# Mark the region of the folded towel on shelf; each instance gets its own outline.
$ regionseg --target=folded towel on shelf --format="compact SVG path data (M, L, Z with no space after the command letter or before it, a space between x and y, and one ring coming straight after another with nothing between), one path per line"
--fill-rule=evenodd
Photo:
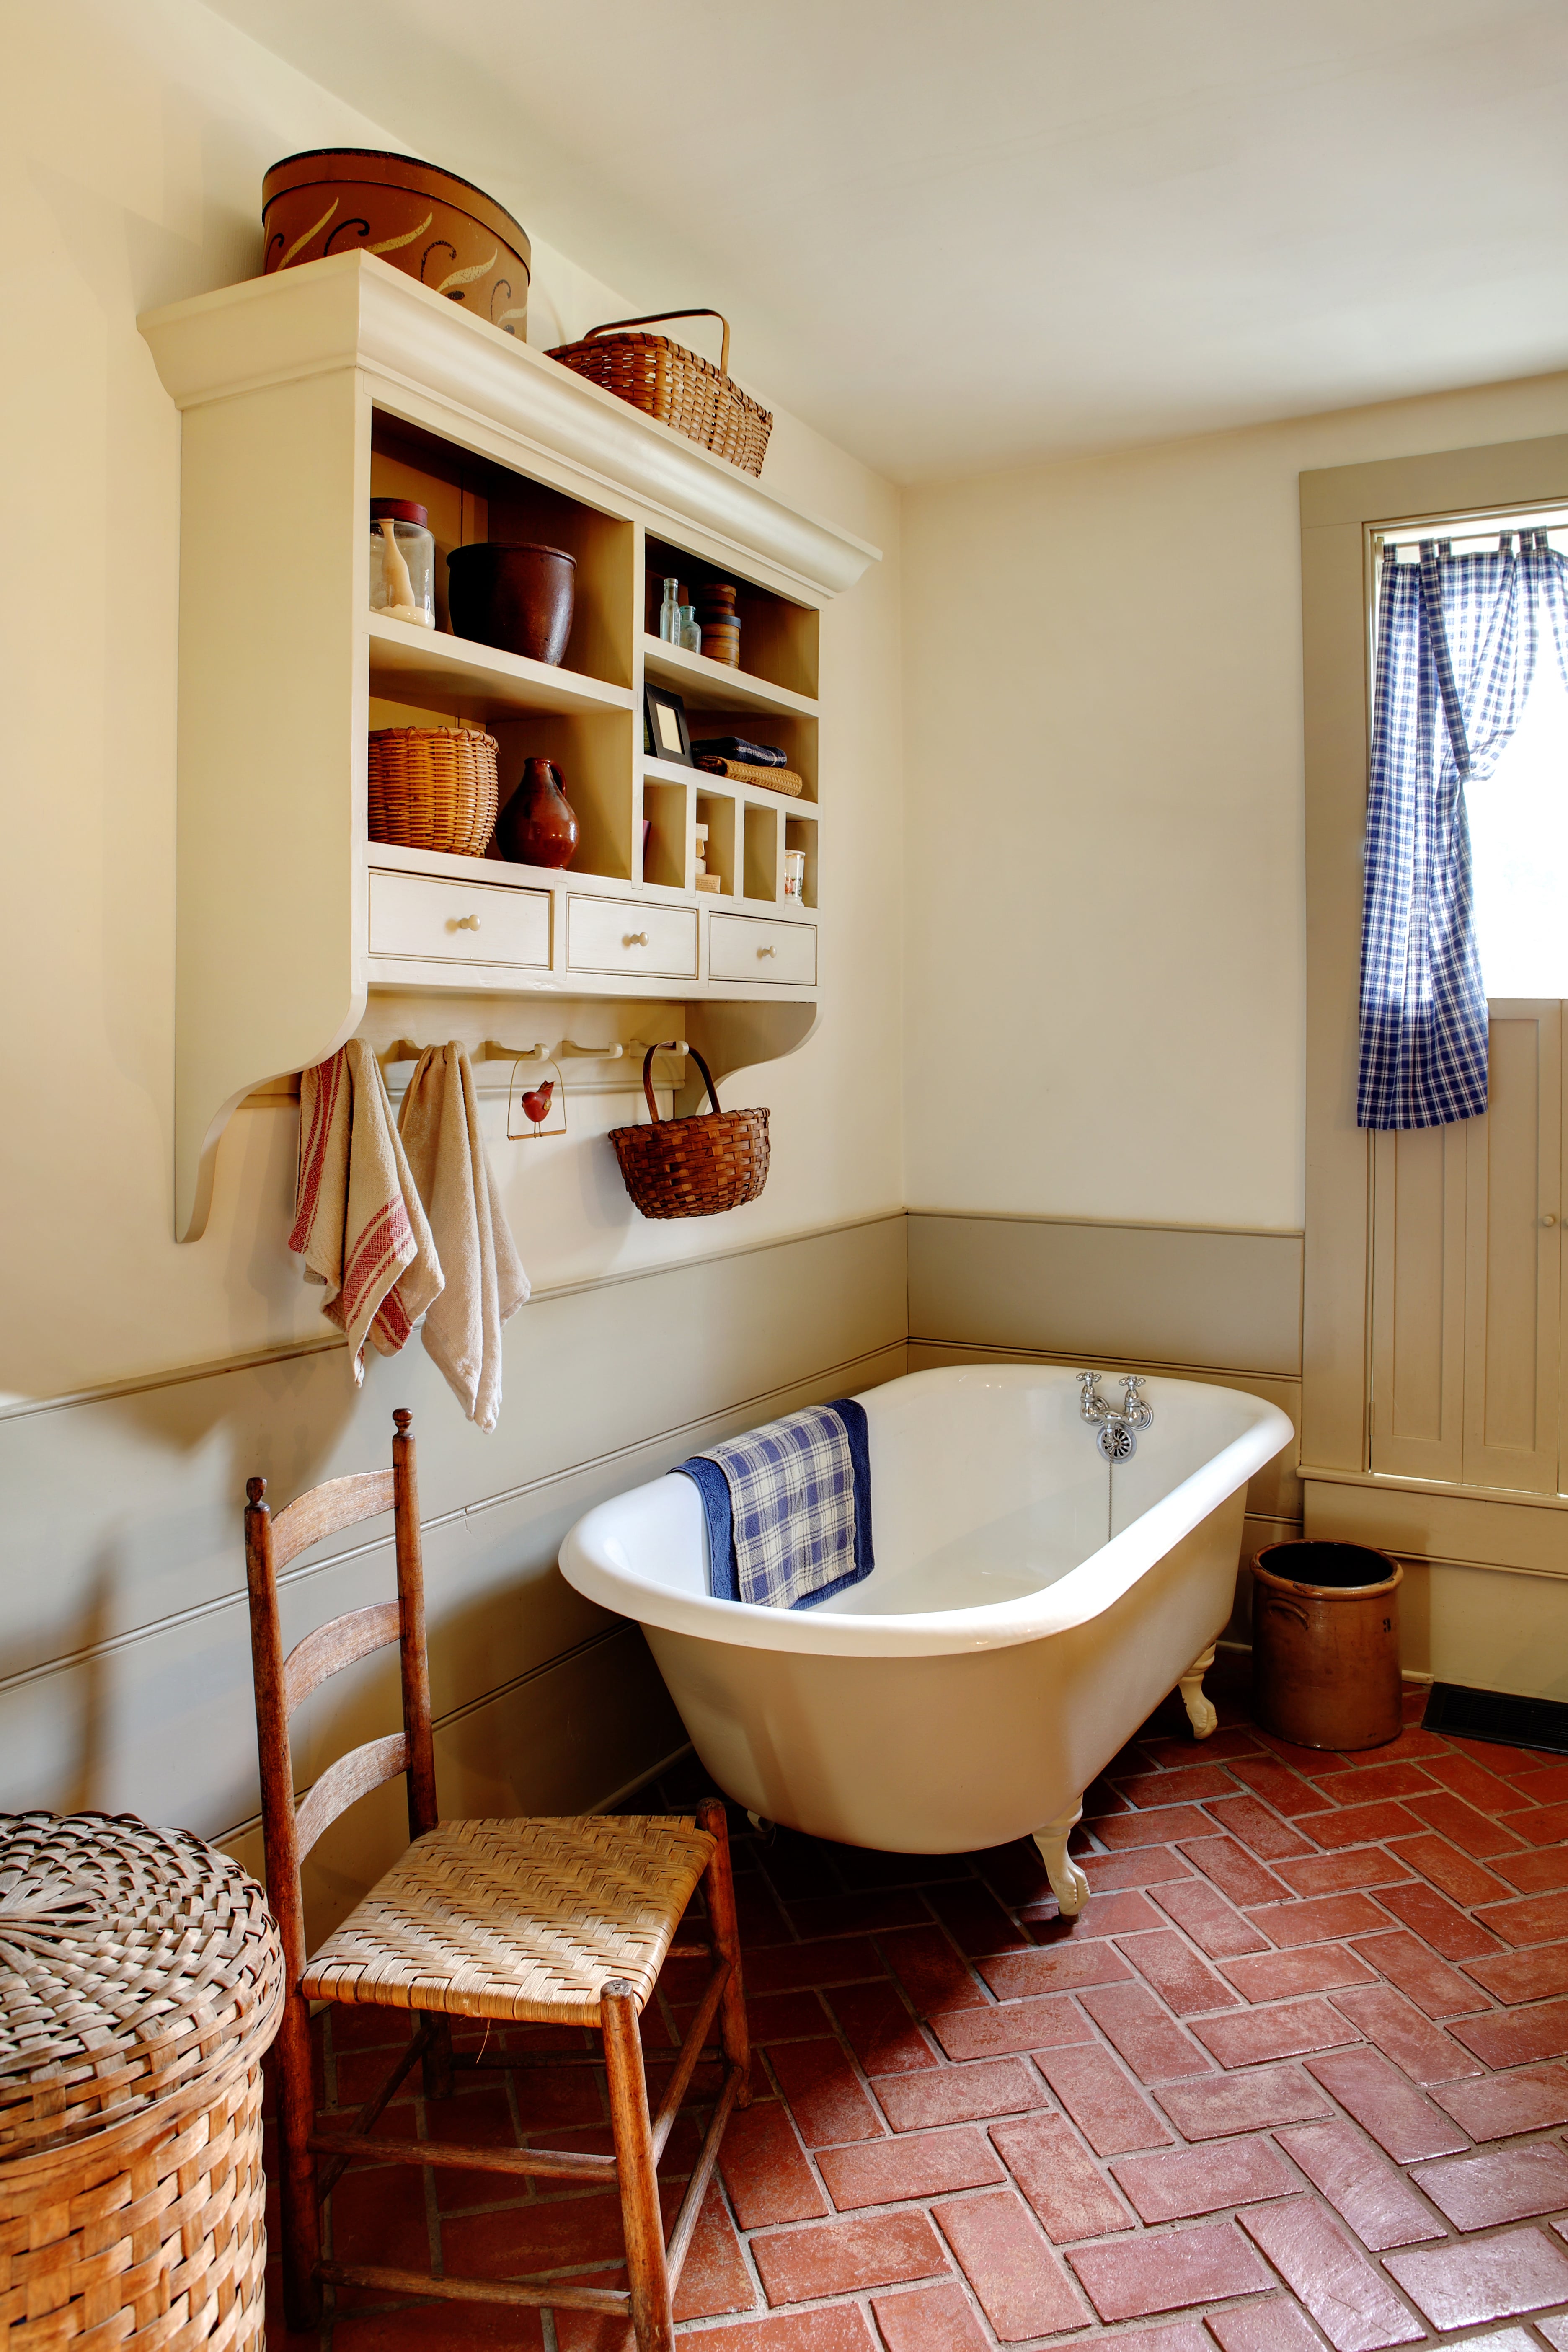
M677 1465L700 1489L708 1535L710 1589L714 1597L772 1607L807 1608L869 1575L874 1566L867 1425L864 1409L850 1398L790 1414L720 1444Z
M788 754L781 748L731 736L693 741L691 748L694 757L703 755L757 765L784 767L788 766Z
M804 792L804 780L799 774L786 768L766 766L713 756L705 756L696 761L698 769L727 779L777 792L791 797L797 797Z
M401 1350L417 1318L443 1290L443 1269L394 1119L384 1077L371 1047L356 1038L324 1063L301 1073L300 1143L295 1221L288 1245L306 1259L306 1278L326 1285L330 1293L321 1311L348 1335L354 1381L362 1383L366 1337L383 1355Z
M424 1051L410 1079L399 1115L398 1132L445 1270L446 1285L426 1316L424 1345L474 1422L487 1433L495 1427L501 1399L501 1328L530 1297L530 1285L513 1242L480 1136L472 1072L466 1050L457 1042Z

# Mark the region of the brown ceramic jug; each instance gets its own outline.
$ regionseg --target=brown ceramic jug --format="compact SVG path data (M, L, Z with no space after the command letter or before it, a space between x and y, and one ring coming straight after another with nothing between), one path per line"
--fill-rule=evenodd
M534 757L525 760L519 786L501 811L497 828L497 839L503 856L512 861L552 869L569 866L579 842L579 822L561 786L561 770L549 758Z

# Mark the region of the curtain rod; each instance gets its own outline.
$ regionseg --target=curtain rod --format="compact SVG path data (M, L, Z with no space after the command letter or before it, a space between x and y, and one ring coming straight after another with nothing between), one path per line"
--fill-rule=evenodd
M1417 549L1426 541L1439 541L1454 546L1484 542L1495 543L1506 533L1512 537L1538 530L1546 535L1568 533L1568 518L1506 523L1500 520L1482 530L1455 530L1436 523L1415 530L1408 535L1374 532L1373 538L1373 553L1386 554L1406 549Z

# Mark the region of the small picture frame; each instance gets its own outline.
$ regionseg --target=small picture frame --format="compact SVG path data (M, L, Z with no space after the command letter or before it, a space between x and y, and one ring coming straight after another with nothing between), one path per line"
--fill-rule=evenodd
M648 681L645 686L645 710L647 744L654 757L689 767L694 764L686 714L680 696Z

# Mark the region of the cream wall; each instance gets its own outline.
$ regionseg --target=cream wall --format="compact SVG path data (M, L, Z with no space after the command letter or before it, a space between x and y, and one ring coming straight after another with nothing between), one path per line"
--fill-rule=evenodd
M1304 470L1560 433L1568 418L1568 375L1307 419L908 492L904 510L907 913L906 1179L910 1216L910 1366L996 1354L1218 1378L1274 1399L1300 1423L1304 1150L1305 888L1299 479ZM1542 1690L1560 1656L1568 1584L1424 1559L1413 1547L1402 1630L1407 1672L1521 1693ZM1245 1550L1301 1530L1399 1546L1351 1488L1332 1490L1340 1516L1306 1513L1292 1459L1253 1482ZM1232 1633L1248 1638L1245 1572Z
M0 949L6 969L11 1086L33 1114L10 1129L5 1184L11 1229L28 1237L9 1268L0 1392L44 1395L314 1333L323 1327L283 1244L293 1145L291 1112L243 1114L223 1146L213 1222L199 1245L174 1244L169 1192L179 421L134 324L138 311L252 274L258 265L260 176L279 153L327 142L398 144L190 0L157 0L136 8L67 0L8 10L4 78L5 306L16 362L0 371L9 555L0 565L10 814ZM779 1146L767 1194L721 1228L647 1225L602 1177L605 1147L587 1130L627 1116L624 1101L590 1113L565 1151L500 1144L501 1180L531 1276L541 1287L842 1222L900 1203L898 806L898 498L892 488L785 415L769 456L769 486L885 548L886 559L823 622L823 752L833 871L821 917L832 1013L800 1054L742 1092L773 1106ZM537 247L532 335L552 341L637 304Z
M216 1834L242 1828L257 1804L238 1514L247 1472L267 1472L279 1500L317 1478L384 1459L394 1404L416 1407L430 1533L432 1654L451 1801L493 1808L593 1804L645 1770L681 1738L638 1635L567 1593L552 1565L562 1532L586 1504L770 1410L902 1370L905 1320L900 1118L899 501L895 490L786 415L777 420L769 486L884 548L886 560L824 618L822 763L832 870L820 915L829 1013L794 1058L730 1083L726 1098L771 1105L775 1157L763 1201L718 1223L644 1223L623 1193L601 1131L630 1115L627 1097L574 1097L563 1145L504 1144L504 1097L485 1102L497 1167L536 1297L509 1329L502 1425L491 1440L469 1428L416 1346L353 1387L288 1249L297 1113L287 1104L238 1113L221 1148L214 1215L200 1244L173 1242L170 1177L179 422L134 324L138 312L255 272L261 173L282 153L321 143L398 143L190 0L25 2L5 9L0 106L7 363L0 373L7 482L0 613L6 856L0 863L8 1107L0 1181L8 1246L0 1339L0 1802L123 1805ZM546 343L638 306L537 245L531 331ZM297 1632L390 1580L390 1554L342 1544L301 1566L286 1604ZM373 1721L395 1703L373 1675L350 1712ZM561 1015L517 1013L513 1027L556 1041Z
M1560 431L1568 414L1568 377L1561 376L1301 420L908 492L904 506L907 925L908 1202L922 1208L1296 1231L1303 1215L1304 870L1299 481L1302 469Z

